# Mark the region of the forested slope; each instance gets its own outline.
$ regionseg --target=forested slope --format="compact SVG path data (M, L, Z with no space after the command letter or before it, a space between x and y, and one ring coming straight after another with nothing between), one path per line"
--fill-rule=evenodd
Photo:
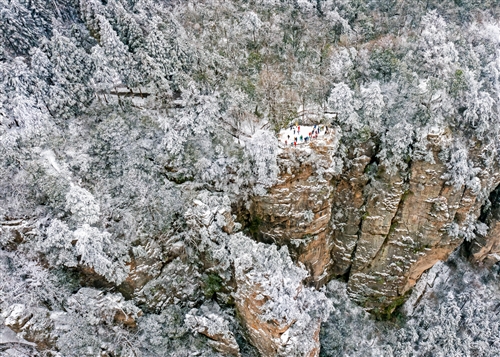
M500 353L498 275L500 244L497 232L500 136L500 36L498 1L315 0L209 1L98 0L2 0L0 10L0 354L8 356L366 356L495 356ZM297 150L278 144L277 133L292 123L320 124L331 129L328 139Z

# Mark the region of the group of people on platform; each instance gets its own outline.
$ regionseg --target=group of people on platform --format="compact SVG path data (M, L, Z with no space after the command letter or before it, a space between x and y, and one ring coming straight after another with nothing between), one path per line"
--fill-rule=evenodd
M292 124L289 128L290 131L293 131L293 135L287 133L287 139L284 140L285 146L289 146L289 142L291 147L296 147L298 143L307 143L313 140L313 139L317 139L321 132L327 135L328 131L328 127L323 125L314 125L311 131L306 134L308 135L300 134L301 127L297 124ZM293 141L290 140L293 138Z

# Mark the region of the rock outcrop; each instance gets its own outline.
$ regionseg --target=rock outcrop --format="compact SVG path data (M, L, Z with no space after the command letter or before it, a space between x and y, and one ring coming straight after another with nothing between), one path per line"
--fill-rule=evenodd
M209 340L209 344L216 350L226 355L235 356L239 357L241 355L239 346L233 333L229 328L230 322L223 316L223 312L216 302L209 302L201 306L200 309L192 309L186 316L185 321L187 326L193 331L206 336Z
M23 304L14 304L7 311L3 311L2 315L5 317L4 325L17 334L16 337L23 341L27 341L40 350L44 350L50 348L54 343L54 339L52 335L53 325L50 314L42 309L30 310Z
M319 287L328 280L331 262L330 255L332 241L329 223L331 218L332 208L332 196L334 188L331 183L335 173L333 156L337 145L334 134L323 140L313 141L308 147L297 149L284 149L279 156L279 163L281 173L277 184L270 189L267 195L254 197L251 214L254 232L258 239L270 243L275 243L279 246L287 245L294 258L305 265L311 275L307 279Z
M0 317L5 318L4 325L17 334L16 338L22 343L34 346L41 351L55 348L57 337L59 333L67 331L68 322L67 318L68 312L78 311L84 320L94 325L105 320L107 324L117 324L133 328L137 327L137 319L144 313L129 301L125 301L121 294L104 293L98 290L89 288L82 288L64 303L65 312L61 311L50 312L42 307L33 309L23 304L14 304L7 310L3 311Z
M258 224L258 239L288 246L294 259L306 266L311 275L310 281L319 287L333 277L344 277L348 282L348 291L351 298L375 314L388 315L403 302L423 272L439 261L447 258L466 238L470 239L474 232L484 199L482 192L490 192L498 183L498 176L480 162L480 153L474 153L475 162L470 163L476 176L462 182L452 182L444 154L452 141L452 134L446 130L430 129L422 139L427 156L423 155L410 159L406 170L394 170L378 162L376 145L370 141L358 144L346 153L346 164L341 175L333 171L336 141L333 137L310 146L307 150L286 150L279 158L281 172L278 183L270 189L267 196L253 198L252 216ZM495 210L490 210L488 217L489 234L475 242L472 253L475 260L493 263L497 261L500 243Z
M450 134L444 131L430 131L427 135L427 150L432 156L425 159L410 161L407 176L400 173L387 174L385 167L379 166L377 173L366 187L364 193L366 201L363 219L361 224L349 274L348 289L351 298L377 314L389 314L402 303L423 272L439 261L444 260L463 242L468 230L473 229L483 202L480 198L478 186L490 191L494 177L485 171L469 182L461 184L453 183L448 180L448 168L441 158L441 153L450 141Z
M228 243L234 263L234 271L236 283L236 291L233 296L239 317L246 329L251 342L263 356L304 357L318 357L320 352L319 333L321 324L328 316L332 308L331 303L322 292L304 286L303 281L308 275L307 271L295 265L291 260L286 245L279 250L274 246L254 242L250 239L241 234L235 234Z
M357 245L359 228L363 217L363 207L365 203L365 198L363 192L364 188L369 180L368 176L365 172L372 158L375 154L375 145L370 142L361 145L347 154L347 164L343 173L331 183L334 187L334 193L332 196L332 217L330 223L332 227L332 239L333 243L331 253L332 259L334 263L332 266L332 274L335 276L342 276L348 274L352 263L353 254Z

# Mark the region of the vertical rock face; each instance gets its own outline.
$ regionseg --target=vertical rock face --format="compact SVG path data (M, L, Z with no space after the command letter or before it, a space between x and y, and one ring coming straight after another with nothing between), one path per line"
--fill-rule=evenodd
M234 271L236 283L236 291L234 295L237 312L247 331L252 344L258 349L262 356L311 357L319 356L319 333L321 322L327 319L332 307L331 303L324 294L313 289L304 286L303 282L308 274L305 270L295 265L289 257L286 245L279 250L274 246L254 242L241 234L235 234L228 243L234 263Z
M449 170L442 158L443 149L451 142L451 134L444 131L430 131L425 139L429 155L426 159L414 158L403 173L376 163L377 147L369 141L359 145L347 154L347 165L339 176L327 166L334 163L332 156L335 142L333 138L321 145L311 145L309 151L287 151L280 156L280 182L271 188L267 197L255 197L252 215L257 218L261 239L288 246L294 258L306 266L317 287L335 276L344 276L348 281L349 297L376 314L389 314L403 301L422 273L439 261L443 260L476 230L475 225L484 199L478 197L481 188L487 192L496 186L498 179L490 171L474 168L480 174L468 182L453 185L449 181ZM497 221L500 204L495 201L494 206L485 218L490 231L472 245L473 259L490 264L498 261L500 248L500 226ZM480 153L473 153L475 158L480 158Z
M448 235L446 227L454 221L456 210L460 205L463 189L447 186L443 178L446 168L437 155L440 147L436 146L434 151L434 162L418 161L411 164L408 180L404 180L399 174L389 175L380 174L367 188L368 199L350 274L348 287L351 297L366 307L378 311L395 307L424 271L440 260L445 259L462 241Z
M445 132L430 133L427 135L428 149L433 155L428 161L418 160L411 161L407 177L403 177L399 174L386 175L382 167L365 189L366 204L363 218L349 276L348 289L351 298L375 313L382 314L389 314L401 303L423 273L439 261L444 259L464 241L465 232L478 217L482 203L472 185L451 185L446 178L447 168L439 155L448 138ZM491 177L486 172L479 183L483 187L489 188Z
M334 174L332 157L335 151L336 143L333 136L324 140L313 142L308 147L301 149L285 149L279 157L280 173L278 184L271 188L266 196L255 197L253 201L252 214L256 230L263 241L275 243L280 246L287 245L292 255L299 261L305 265L310 273L309 280L319 286L327 281L330 265L331 231L329 225L332 209L332 196L333 192L332 179Z
M332 199L332 218L331 220L333 244L331 254L334 263L332 267L332 272L334 276L338 276L345 275L349 271L358 239L358 233L363 215L363 206L365 202L363 190L369 179L365 172L374 154L374 145L371 143L367 143L358 148L348 155L349 161L349 165L344 172L334 183L334 193Z

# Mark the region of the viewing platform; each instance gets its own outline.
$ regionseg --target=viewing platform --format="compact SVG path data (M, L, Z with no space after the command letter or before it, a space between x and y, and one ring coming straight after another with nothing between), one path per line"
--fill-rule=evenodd
M318 124L316 125L292 125L285 128L281 130L278 134L278 139L280 147L287 148L295 148L306 147L313 142L326 139L326 138L331 136L334 132L333 128L328 128L328 126L323 124Z

